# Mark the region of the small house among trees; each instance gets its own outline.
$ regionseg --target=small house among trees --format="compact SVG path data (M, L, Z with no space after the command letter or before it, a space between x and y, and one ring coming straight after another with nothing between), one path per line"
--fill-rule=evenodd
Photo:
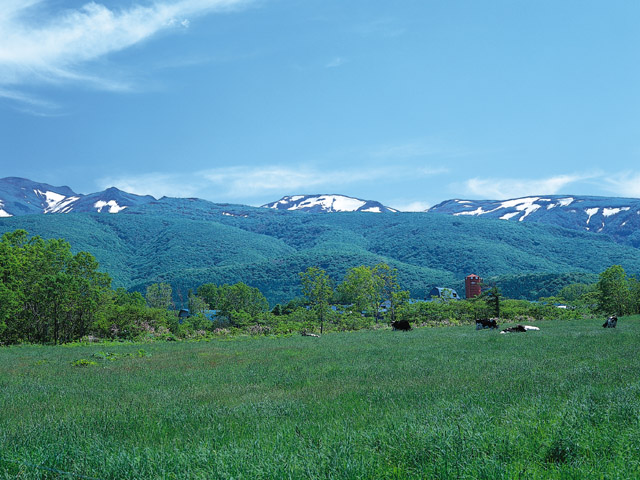
M445 287L433 287L429 293L429 297L433 298L437 298L445 300L458 300L460 299L456 291L453 289Z

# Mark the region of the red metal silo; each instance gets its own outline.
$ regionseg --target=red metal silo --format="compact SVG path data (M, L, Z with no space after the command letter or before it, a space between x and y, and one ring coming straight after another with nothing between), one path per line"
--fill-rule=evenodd
M467 299L471 298L475 298L481 294L481 285L482 279L478 276L474 274L470 274L465 279L465 290Z

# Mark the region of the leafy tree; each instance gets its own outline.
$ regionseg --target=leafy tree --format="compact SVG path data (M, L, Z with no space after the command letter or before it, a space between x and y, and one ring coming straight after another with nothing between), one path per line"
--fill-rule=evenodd
M600 278L597 284L598 297L598 310L607 315L623 315L630 312L630 306L631 300L629 288L629 283L622 265L613 265L600 274Z
M637 277L633 277L629 279L630 303L631 313L636 314L640 313L640 281Z
M388 310L392 322L396 320L397 311L409 298L409 292L405 290L401 290L397 280L398 271L385 263L378 263L373 269L373 275L379 278L379 283L381 291L381 300L390 302Z
M374 273L374 269L364 265L349 269L342 283L339 287L340 292L344 300L354 304L356 309L360 311L370 312L377 318L382 293L383 282L382 278Z
M208 283L200 286L197 290L197 295L213 308L217 308L219 296L220 287L212 283Z
M575 283L566 286L561 289L557 296L559 298L567 302L574 302L582 300L586 295L594 291L596 287L595 285L586 284L582 283Z
M233 285L224 285L218 288L217 303L212 305L215 309L219 310L221 315L227 318L231 324L238 325L244 324L253 320L259 315L267 311L269 306L267 300L264 296L258 289L240 282Z
M88 333L90 326L105 308L104 297L110 286L111 278L106 274L98 271L99 265L93 256L85 252L73 254L68 243L60 239L43 240L39 237L29 237L25 230L5 234L0 241L0 296L3 302L0 315L0 327L4 340L11 343L22 340L37 342L64 342L79 338Z
M166 283L155 283L148 286L146 290L146 296L147 305L151 308L165 309L166 310L173 306L172 293L172 289L170 285Z
M194 294L190 290L188 297L188 306L189 310L192 315L200 314L204 314L205 310L208 310L209 306L206 301L202 298Z
M329 305L334 293L333 286L331 280L324 270L316 267L310 267L304 272L299 273L302 285L302 291L318 318L320 325L320 332L323 333L324 329L324 320L326 316Z

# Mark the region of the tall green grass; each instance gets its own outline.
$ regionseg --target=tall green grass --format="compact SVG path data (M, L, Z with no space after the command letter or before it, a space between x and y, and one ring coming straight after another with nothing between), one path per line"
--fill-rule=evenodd
M640 317L620 319L617 329L603 329L598 321L537 322L541 331L502 335L495 331L475 331L473 327L423 328L408 332L366 331L311 337L237 339L206 342L103 345L63 347L23 346L0 349L0 478L75 478L49 469L90 477L139 479L158 478L508 478L640 478ZM98 365L72 366L79 359L95 361Z

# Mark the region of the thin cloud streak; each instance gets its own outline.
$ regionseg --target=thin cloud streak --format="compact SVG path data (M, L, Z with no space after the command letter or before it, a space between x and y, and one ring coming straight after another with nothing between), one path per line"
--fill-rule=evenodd
M47 0L22 1L10 0L0 14L0 85L19 86L28 83L87 83L92 87L112 90L126 88L121 83L110 79L105 79L82 70L83 66L110 53L120 51L142 42L164 30L188 28L189 22L186 16L195 16L217 11L224 11L246 4L247 0L187 0L155 2L147 6L134 5L127 9L115 10L95 2L91 2L78 9L65 11L54 18L39 16L39 8L47 5Z
M216 169L203 172L199 174L211 182L225 188L228 195L234 198L246 196L258 196L265 193L274 192L283 192L287 194L316 193L337 193L332 190L353 184L395 180L412 179L443 173L439 168L431 169L424 167L420 169L401 169L393 166L373 168L356 168L340 170L332 169L320 169L307 167L295 168L280 166L268 167L237 167ZM326 191L318 192L319 187Z
M327 68L336 68L341 66L348 62L348 60L342 57L336 57L331 60L324 66Z
M286 195L332 193L349 195L355 186L376 185L391 181L401 182L419 178L428 179L436 169L401 169L391 167L366 170L361 168L324 170L310 167L293 168L281 166L245 167L215 168L187 174L158 173L104 178L97 183L100 190L113 186L128 192L142 195L182 197L196 197L219 202L235 201L246 204L259 205ZM640 198L640 172L622 172L606 175L601 173L560 175L547 178L530 180L497 178L489 179L474 178L458 185L455 196L459 198L482 198L498 200L536 195L571 194L579 195L580 182L596 182L613 195ZM425 211L432 205L423 198L409 198L385 202L400 211ZM383 198L372 198L385 203ZM442 201L447 199L441 198L435 200Z
M473 178L466 181L463 187L466 193L482 198L493 199L504 199L515 198L534 195L549 195L561 193L568 193L566 190L568 186L579 182L594 178L594 174L588 175L559 175L542 179L530 179L488 178L484 179L480 178Z
M141 175L114 177L107 177L100 179L97 183L99 189L105 189L111 187L115 187L127 192L139 195L150 195L159 198L163 196L180 197L192 197L202 193L202 187L196 183L197 179L192 178L185 175L175 175L160 173L151 173Z
M282 166L265 166L259 167L240 166L211 169L189 174L152 173L139 175L103 178L98 183L100 189L113 186L132 193L158 196L195 196L206 199L214 198L219 201L236 200L249 202L267 195L278 196L297 194L332 193L347 193L342 191L354 185L388 181L401 181L434 175L433 171L425 167L421 169L400 169L392 166L369 169L357 168L339 170L308 167L295 168Z
M36 107L54 110L60 107L55 103L32 96L21 92L0 88L0 98L4 98L18 102Z
M604 178L604 182L609 187L606 189L616 196L620 196L636 198L640 198L640 173L637 172L627 171Z
M427 202L421 201L413 201L406 203L392 203L391 207L396 209L402 212L423 212L430 208L431 205Z

